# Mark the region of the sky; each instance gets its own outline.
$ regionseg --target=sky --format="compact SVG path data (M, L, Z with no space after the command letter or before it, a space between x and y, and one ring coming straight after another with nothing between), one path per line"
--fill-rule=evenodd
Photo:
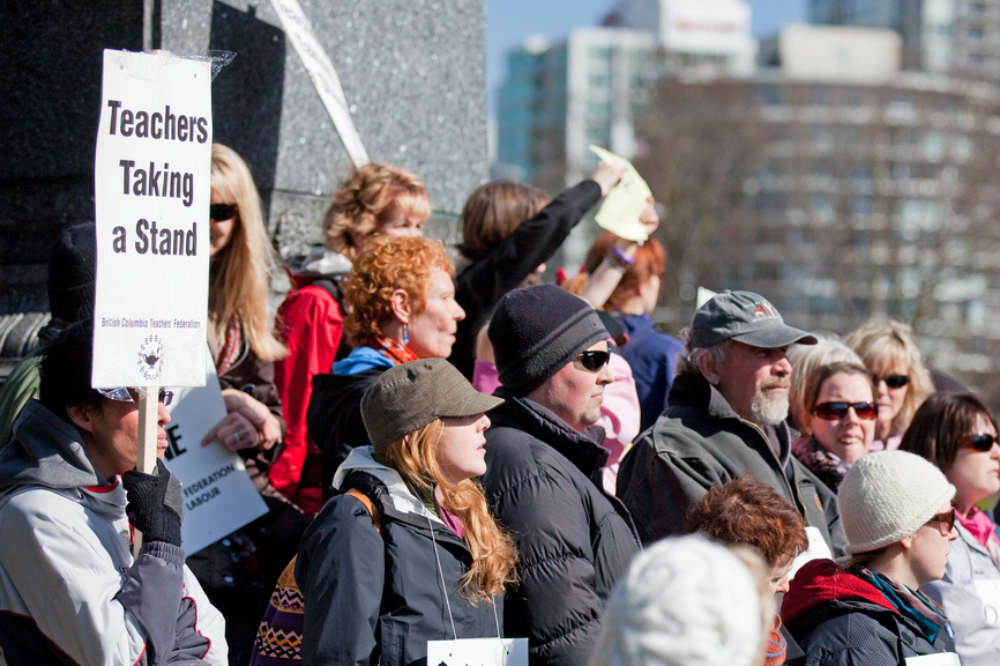
M600 21L615 4L615 0L486 0L486 18L487 82L491 108L497 85L502 81L505 67L504 58L507 51L520 45L527 36L539 33L555 41L566 36L573 27L599 25ZM806 0L750 0L754 36L759 38L773 36L783 24L806 21Z

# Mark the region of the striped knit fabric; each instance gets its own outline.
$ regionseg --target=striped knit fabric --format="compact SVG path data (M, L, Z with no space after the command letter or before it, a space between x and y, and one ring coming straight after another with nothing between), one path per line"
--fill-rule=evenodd
M258 631L251 654L250 666L278 666L301 665L301 646L303 634L304 608L304 599L295 580L294 572L296 559L293 558L280 577Z
M787 643L785 638L780 631L781 627L781 621L780 617L776 616L774 625L772 627L768 641L764 666L781 666L785 663L787 650Z

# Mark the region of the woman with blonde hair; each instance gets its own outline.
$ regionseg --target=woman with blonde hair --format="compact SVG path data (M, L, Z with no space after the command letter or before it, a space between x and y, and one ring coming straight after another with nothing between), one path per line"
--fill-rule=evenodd
M335 363L331 372L314 377L314 392L308 410L308 433L322 452L323 486L327 493L333 474L353 448L369 444L359 407L362 395L386 370L402 363L423 358L448 358L454 342L457 324L466 315L455 299L454 270L442 244L425 238L381 237L368 241L365 250L358 258L347 283L347 300L352 310L345 323L354 347L347 357Z
M288 356L276 364L276 381L284 404L288 430L283 454L271 469L270 478L276 489L312 515L322 507L320 451L307 438L307 410L312 394L312 378L317 374L330 372L333 362L346 356L351 347L342 341L345 310L346 277L368 239L377 236L420 236L423 224L431 214L431 203L420 179L408 169L385 163L370 163L354 169L348 180L334 193L323 223L324 244L312 247L308 255L293 258L285 264L293 287L279 308L276 325L281 339L288 345Z
M897 449L911 418L923 402L934 390L930 374L923 365L920 353L911 326L897 321L870 321L851 333L845 342L856 351L873 377L879 411L875 438L871 451Z
M301 662L313 664L417 664L426 661L428 640L501 637L502 596L506 584L513 581L516 552L509 537L490 515L485 497L475 478L486 471L484 433L491 423L485 413L504 401L478 392L445 359L432 358L405 363L385 371L365 393L360 408L371 445L352 450L333 480L338 495L330 500L303 537L294 572L305 605Z
M285 355L285 347L272 335L268 308L269 280L277 264L268 236L259 195L247 164L232 148L213 143L211 167L209 324L208 339L228 414L203 437L203 446L215 441L241 455L253 482L273 511L259 520L194 554L187 560L213 603L225 615L231 663L246 663L256 627L270 591L291 554L286 541L298 538L305 526L299 514L275 498L267 473L281 447L284 431L281 402L274 381L274 362Z

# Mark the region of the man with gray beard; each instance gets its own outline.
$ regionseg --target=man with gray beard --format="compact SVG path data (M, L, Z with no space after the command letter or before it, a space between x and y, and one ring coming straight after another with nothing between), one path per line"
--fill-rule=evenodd
M841 556L846 543L836 505L836 495L789 453L795 436L786 423L791 366L785 352L791 344L816 344L814 335L786 325L775 307L760 295L743 291L723 291L699 308L685 334L685 356L678 361L677 376L668 395L669 406L652 427L641 434L622 461L618 476L617 493L631 513L644 545L682 531L686 509L701 498L709 489L749 473L772 487L799 510L810 537L810 555Z

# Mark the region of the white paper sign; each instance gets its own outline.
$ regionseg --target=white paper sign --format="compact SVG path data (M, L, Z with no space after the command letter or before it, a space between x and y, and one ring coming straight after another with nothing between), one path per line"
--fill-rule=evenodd
M209 256L208 215L212 133L210 64L165 53L152 54L105 50L101 114L98 132L95 165L97 253L93 386L198 386L204 383Z
M528 666L528 642L526 638L503 639L499 638L480 638L476 639L468 639L428 641L427 666Z
M933 654L921 656L905 658L905 666L961 666L961 661L956 653L948 652L942 652Z
M813 526L806 526L805 529L808 539L808 547L806 551L800 553L793 561L789 576L793 578L799 569L808 562L817 559L833 559L832 553L826 541L817 527Z
M227 535L267 512L267 507L254 487L239 455L230 451L217 442L201 447L203 436L227 414L214 366L209 360L205 386L178 389L170 406L171 421L166 427L169 443L166 462L183 486L184 516L182 526L182 547L188 556Z

